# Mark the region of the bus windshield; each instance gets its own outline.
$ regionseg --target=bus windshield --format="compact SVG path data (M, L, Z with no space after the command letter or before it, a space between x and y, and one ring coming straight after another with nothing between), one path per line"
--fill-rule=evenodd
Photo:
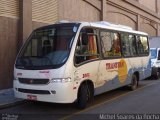
M16 62L16 66L17 68L26 69L42 69L57 68L64 64L66 61L69 55L69 54L75 34L78 28L77 24L58 24L53 26L45 27L41 28L34 31L27 42L26 43L19 54Z

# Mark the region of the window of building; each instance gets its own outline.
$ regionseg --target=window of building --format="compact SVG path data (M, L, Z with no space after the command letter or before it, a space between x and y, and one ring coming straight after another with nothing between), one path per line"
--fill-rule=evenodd
M106 57L117 57L121 56L121 51L120 38L119 34L115 32L101 31L100 35L102 42L101 40L102 48L103 56Z
M76 64L80 64L80 63L95 59L97 59L99 57L98 46L97 41L97 37L95 33L97 31L90 28L84 28L86 29L82 29L79 36L78 42L76 47L75 58L75 62Z

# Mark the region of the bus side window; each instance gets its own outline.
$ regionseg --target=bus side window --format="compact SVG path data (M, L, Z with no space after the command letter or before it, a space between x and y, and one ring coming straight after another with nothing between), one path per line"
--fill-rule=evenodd
M137 42L138 52L141 56L144 52L144 50L143 45L141 41L140 36L137 36Z
M136 40L134 35L129 35L129 44L131 56L137 56L138 54L137 53Z
M96 35L92 34L94 33L92 32L93 33L87 32L83 33L80 33L78 41L76 48L75 55L75 63L77 64L90 60L98 58L99 56L98 48L97 43L97 39Z
M124 56L130 56L130 52L129 39L129 35L127 34L121 34L122 50L122 52Z
M137 43L138 53L140 55L145 55L149 53L148 40L148 38L146 37L140 36L136 36Z
M101 31L100 35L101 37L102 50L104 58L105 57L117 57L121 56L121 50L120 41L120 37L118 33L111 32L105 31Z

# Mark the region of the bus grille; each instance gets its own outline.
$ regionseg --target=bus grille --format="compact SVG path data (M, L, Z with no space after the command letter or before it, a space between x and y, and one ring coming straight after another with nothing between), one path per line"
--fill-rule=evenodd
M48 84L49 83L49 79L33 79L23 78L19 78L19 82L24 84L28 84L39 85Z
M51 94L49 91L45 90L36 90L26 89L18 88L18 91L24 93L38 94Z

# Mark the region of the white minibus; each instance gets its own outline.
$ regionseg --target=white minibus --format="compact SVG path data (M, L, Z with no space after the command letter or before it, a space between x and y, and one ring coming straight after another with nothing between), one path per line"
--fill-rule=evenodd
M75 103L80 108L85 108L88 101L93 100L94 96L120 87L130 85L131 90L135 90L138 85L139 81L148 77L151 75L151 66L149 50L148 37L146 33L133 30L132 28L126 26L114 24L102 21L100 22L62 22L38 28L39 29L34 30L30 36L21 49L16 59L14 70L14 82L13 80L15 97L29 100L49 102L56 103Z

